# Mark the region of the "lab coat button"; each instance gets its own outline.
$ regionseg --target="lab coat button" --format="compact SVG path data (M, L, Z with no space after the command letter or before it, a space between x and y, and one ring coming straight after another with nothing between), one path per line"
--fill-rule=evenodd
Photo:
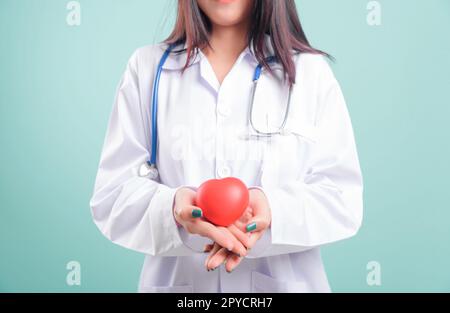
M227 166L223 166L218 169L217 173L219 177L219 178L223 178L228 177L231 175L231 169Z

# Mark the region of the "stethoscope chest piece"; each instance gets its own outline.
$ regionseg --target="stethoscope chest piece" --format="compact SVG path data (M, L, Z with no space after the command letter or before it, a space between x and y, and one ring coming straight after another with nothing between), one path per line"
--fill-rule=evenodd
M144 162L140 167L138 173L139 176L142 177L146 177L152 179L156 179L158 176L158 171L156 167L148 162Z

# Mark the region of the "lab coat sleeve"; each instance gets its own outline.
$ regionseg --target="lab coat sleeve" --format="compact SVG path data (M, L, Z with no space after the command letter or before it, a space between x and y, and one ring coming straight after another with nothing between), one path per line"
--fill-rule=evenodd
M174 218L172 209L175 194L178 188L170 187L153 180L138 176L138 169L149 157L149 141L150 135L146 136L139 90L138 67L137 51L129 61L117 90L98 169L93 195L90 202L92 216L95 223L103 234L114 243L127 248L150 255L164 255L171 256L188 255L194 253L191 249L184 245Z
M259 257L299 252L344 239L355 235L360 227L362 221L363 203L363 185L362 178L351 121L341 89L325 59L321 74L319 77L318 112L316 124L318 131L318 141L311 146L311 153L305 161L307 165L306 175L297 181L282 182L274 186L259 188L265 193L271 209L272 219L271 226L260 240L248 257Z

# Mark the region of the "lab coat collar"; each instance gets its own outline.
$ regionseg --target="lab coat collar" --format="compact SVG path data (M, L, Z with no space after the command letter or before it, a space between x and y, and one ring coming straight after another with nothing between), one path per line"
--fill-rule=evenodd
M182 48L181 46L175 47L173 51L169 56L163 66L163 69L176 70L181 70L185 66L187 59L187 54L186 50L188 44L184 43ZM250 61L252 65L257 66L258 62L254 52L253 45L248 45L243 52L245 58ZM274 51L271 43L270 36L266 34L265 37L266 46L270 55L274 55ZM204 57L204 53L199 53L199 51L194 51L194 58L191 62L191 66L192 65L200 61ZM166 44L161 44L160 47L163 51L167 49L168 45Z
M186 63L187 59L187 44L185 43L182 47L180 46L175 47L172 52L167 59L163 66L163 69L175 70L179 70L183 69ZM196 63L200 61L202 57L200 53L195 53L198 51L194 51L194 58L191 62L191 65ZM161 44L163 45L160 45L161 49L165 51L169 45L165 44Z

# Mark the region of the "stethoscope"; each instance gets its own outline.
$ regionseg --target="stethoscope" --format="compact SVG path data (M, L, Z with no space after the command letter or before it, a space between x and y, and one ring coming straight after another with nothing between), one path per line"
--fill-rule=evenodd
M167 48L161 58L158 65L153 86L151 108L151 129L152 133L151 142L151 150L150 159L142 164L139 169L139 176L154 179L158 178L158 172L156 164L157 146L157 124L158 102L158 93L160 80L163 66L171 52L178 43L173 43ZM263 64L259 63L255 69L253 77L253 83L249 107L248 122L251 128L255 132L249 136L268 138L277 135L289 135L289 131L287 131L285 127L289 115L292 89L292 85L289 89L288 101L287 104L282 122L280 126L277 130L270 132L261 131L256 128L253 122L253 114L254 102L257 86L263 70ZM276 63L276 56L270 56L264 60L269 64Z

